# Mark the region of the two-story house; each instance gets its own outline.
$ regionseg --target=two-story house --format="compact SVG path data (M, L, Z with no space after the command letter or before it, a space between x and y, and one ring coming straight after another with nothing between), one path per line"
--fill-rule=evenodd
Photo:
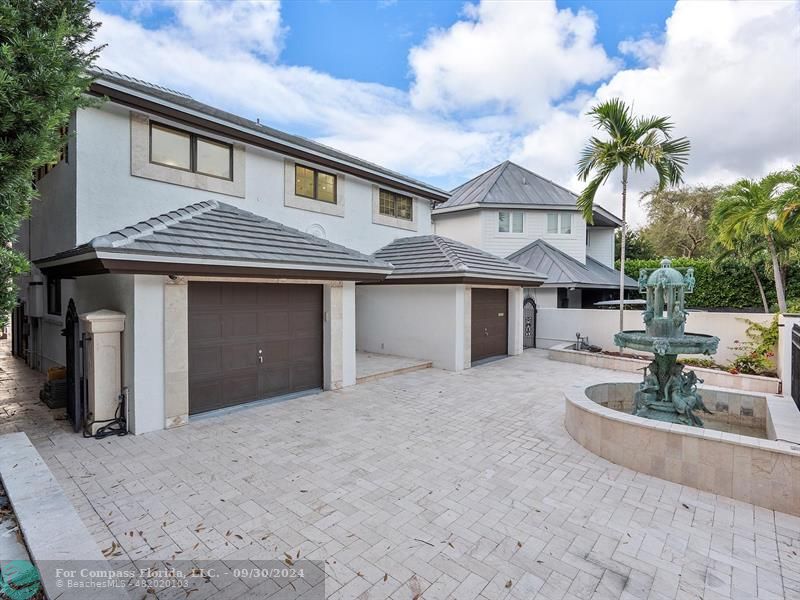
M623 224L616 216L597 205L594 210L594 223L588 226L576 206L577 195L567 189L510 161L505 161L452 190L448 200L435 206L433 216L436 234L459 240L547 275L547 279L540 287L526 289L526 296L534 299L539 308L592 308L595 302L619 299L619 271L614 269L615 229ZM626 288L637 289L637 282L626 277Z
M185 424L191 415L268 398L285 398L312 390L335 389L355 383L357 349L426 359L443 368L460 370L483 358L521 353L523 288L542 283L543 275L459 242L434 236L431 207L448 200L447 192L353 156L206 105L182 93L100 69L89 92L106 100L71 116L69 143L61 162L36 174L40 198L20 233L18 246L33 260L32 274L20 281L20 307L14 312L14 350L38 370L66 364L68 373L68 413L76 428L97 417L82 397L81 379L104 376L80 360L81 314L100 320L91 330L100 333L108 310L122 316L120 381L106 386L112 404L119 395L126 398L127 427L137 433Z

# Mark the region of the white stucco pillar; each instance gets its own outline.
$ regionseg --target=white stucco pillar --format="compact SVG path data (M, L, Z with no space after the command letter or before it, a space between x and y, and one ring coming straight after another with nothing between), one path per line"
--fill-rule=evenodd
M355 284L351 282L334 282L324 286L323 308L324 314L324 350L323 354L324 368L324 389L336 389L355 384L356 373L355 364Z
M458 371L471 367L471 349L472 311L471 307L472 293L472 287L462 284L455 285L455 305L454 309L455 325L454 332L455 330L455 357L453 370Z
M791 360L792 340L792 329L795 324L800 325L800 314L783 314L779 316L779 334L777 364L778 375L782 382L782 394L787 397L791 395L791 380L792 364Z
M508 291L508 355L517 355L523 353L523 307L524 297L523 288L519 287L511 287Z
M166 280L164 288L164 414L165 418L164 427L168 429L188 424L189 402L188 369L188 286L184 277Z
M115 418L122 387L122 352L121 333L124 329L126 314L109 310L98 310L80 316L84 330L87 334L85 355L88 390L88 421L107 421ZM92 426L91 433L95 433L105 423L100 423Z

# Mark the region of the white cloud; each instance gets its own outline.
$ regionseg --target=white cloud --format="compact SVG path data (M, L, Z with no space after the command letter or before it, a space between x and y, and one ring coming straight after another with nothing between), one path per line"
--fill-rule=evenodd
M637 113L670 115L676 125L675 134L689 137L693 145L685 179L689 183L726 183L743 176L757 177L780 165L787 166L800 160L800 110L797 99L800 88L800 13L797 3L779 3L679 2L667 24L662 44L657 49L649 38L637 48L647 48L649 67L620 70L586 102L582 113L595 102L613 97L621 97L633 104ZM534 169L541 169L542 164L555 171L551 175L579 190L581 185L567 179L590 130L586 117L556 109L544 124L528 134L515 158ZM600 201L618 211L620 185L613 180L601 192ZM633 179L633 197L656 180L651 172ZM644 214L637 202L632 202L632 221L642 223Z
M415 78L411 93L412 104L419 109L456 110L471 109L494 105L500 110L508 110L525 120L538 121L552 102L569 93L575 85L596 83L613 72L615 65L595 39L596 21L590 13L556 9L555 2L484 2L478 5L467 5L464 19L445 30L433 31L422 45L411 50L409 60Z
M595 40L596 21L588 14L556 9L554 2L470 4L453 27L431 32L425 42L409 52L412 82L410 92L378 84L336 78L307 67L280 65L280 52L286 33L277 3L139 3L125 17L95 12L104 23L98 41L110 43L100 59L104 66L188 92L201 100L289 131L299 132L388 167L450 187L508 157L578 192L582 185L575 180L575 161L593 128L583 114L595 102L618 95L633 104L637 113L671 115L676 125L676 134L690 137L693 149L685 179L690 183L725 183L741 176L755 176L800 159L800 4L772 2L678 2L663 32L621 43L620 51L638 58L641 66L626 69L609 58ZM655 179L652 171L631 180L632 221L641 224L644 213L634 198ZM154 30L139 23L141 13L154 8L172 11L173 18ZM617 175L600 191L599 202L618 212L620 188ZM604 80L595 92L585 84Z

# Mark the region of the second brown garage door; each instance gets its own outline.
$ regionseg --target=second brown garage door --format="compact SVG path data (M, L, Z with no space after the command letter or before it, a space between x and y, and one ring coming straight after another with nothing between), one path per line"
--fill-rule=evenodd
M322 286L314 285L199 282L190 282L188 303L189 381L189 413L193 414L252 401L321 387L323 375L322 358Z
M471 330L471 358L472 362L496 356L502 356L508 354L508 317L507 313L508 301L508 294L506 289L492 289L472 288L471 309L472 313Z

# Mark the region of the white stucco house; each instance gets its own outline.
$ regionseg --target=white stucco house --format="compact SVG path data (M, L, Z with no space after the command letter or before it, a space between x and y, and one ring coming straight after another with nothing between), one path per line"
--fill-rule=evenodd
M594 225L587 225L576 206L577 194L511 161L505 161L452 190L447 201L436 204L433 213L434 229L437 234L458 240L547 275L546 281L539 287L525 289L526 297L534 299L538 308L590 308L598 301L619 299L619 273L614 267L614 230L623 223L615 216L597 205L594 210ZM626 287L637 289L637 282L626 277Z
M40 197L20 232L18 246L33 262L32 272L20 281L20 303L13 316L13 351L39 370L65 364L68 372L68 414L76 428L96 417L85 395L107 394L106 403L116 406L119 395L126 398L127 429L136 433L180 426L194 415L267 398L289 398L299 393L355 385L357 349L431 360L435 366L458 371L486 358L521 353L523 288L532 289L546 279L541 273L433 231L432 208L449 200L448 192L306 139L290 135L196 101L188 95L100 69L90 92L106 101L73 114L69 127L71 137L61 162L36 174ZM86 381L98 376L100 359L120 362L120 377L102 388ZM81 359L81 340L93 343L95 355Z

